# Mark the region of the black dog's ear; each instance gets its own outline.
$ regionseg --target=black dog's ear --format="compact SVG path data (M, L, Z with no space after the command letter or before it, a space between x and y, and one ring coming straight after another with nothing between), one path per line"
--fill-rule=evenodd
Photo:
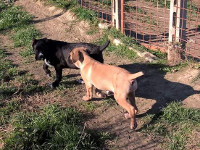
M48 39L47 38L43 38L44 42L48 42Z
M32 41L32 46L33 46L37 43L37 39L33 38Z
M82 52L80 51L78 51L79 59L80 62L82 63L84 61L84 57Z

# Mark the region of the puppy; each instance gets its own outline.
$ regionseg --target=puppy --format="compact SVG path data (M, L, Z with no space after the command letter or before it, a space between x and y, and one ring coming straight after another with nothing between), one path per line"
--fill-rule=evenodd
M92 99L93 94L93 90L92 89L94 85L97 89L104 90L112 91L114 93L114 97L119 105L121 106L129 112L125 114L126 119L127 118L131 118L130 127L131 129L135 129L137 126L135 115L138 111L138 109L135 102L135 91L137 88L137 83L135 79L143 75L143 72L139 72L134 74L131 74L126 70L119 67L103 64L95 60L89 56L86 52L87 50L83 47L78 47L80 48L75 48L70 54L70 58L75 65L76 66L80 69L81 75L85 83L87 92L86 96L83 97L83 100L87 101L91 99ZM126 101L127 97L129 99L130 103L130 104Z
M45 72L48 76L51 76L51 73L49 69L48 68L49 66L53 66L55 68L56 72L56 80L52 83L49 85L53 88L59 86L59 84L62 78L62 69L64 68L68 68L77 69L77 68L69 59L69 55L72 49L76 48L77 47L83 47L87 49L87 53L93 58L98 61L103 63L103 58L102 51L108 46L110 41L108 41L102 46L98 46L93 44L87 43L69 43L61 41L58 41L44 38L42 39L34 39L32 43L32 45L35 55L35 59L38 60L44 60L43 68Z

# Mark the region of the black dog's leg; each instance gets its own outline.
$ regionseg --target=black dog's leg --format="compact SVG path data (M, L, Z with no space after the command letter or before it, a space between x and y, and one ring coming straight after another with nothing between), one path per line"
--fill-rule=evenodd
M43 65L43 68L46 74L50 77L51 77L51 72L48 68L48 64L47 66L45 62Z
M52 82L50 86L53 88L58 87L60 82L62 78L62 69L60 68L56 68L55 66L56 74L56 79L53 83Z

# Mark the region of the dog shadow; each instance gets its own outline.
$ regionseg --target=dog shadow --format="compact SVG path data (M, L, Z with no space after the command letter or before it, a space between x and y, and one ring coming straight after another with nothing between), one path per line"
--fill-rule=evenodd
M45 18L36 20L36 19L31 22L34 24L35 24L47 21L54 19L58 17L59 17L65 13L66 13L67 10L63 10L63 11L55 15Z
M138 83L138 88L136 92L136 97L141 97L147 99L152 99L156 101L156 103L152 106L153 107L145 112L145 113L137 115L137 118L143 117L149 114L155 114L155 118L160 113L161 109L165 107L170 103L175 101L176 102L181 102L185 100L188 97L195 94L200 94L200 91L198 91L194 90L191 86L177 82L173 82L166 79L164 77L166 73L160 71L158 68L167 67L164 65L153 65L153 66L149 64L139 64L135 63L137 64L131 64L123 65L119 66L133 73L140 71L144 71L144 76L141 77L137 79Z

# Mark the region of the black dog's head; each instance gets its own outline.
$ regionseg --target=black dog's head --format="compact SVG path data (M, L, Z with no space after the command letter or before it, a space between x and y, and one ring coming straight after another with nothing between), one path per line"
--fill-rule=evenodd
M48 41L47 40L45 37L44 39L40 39L36 40L38 39L33 39L32 44L33 49L35 54L35 59L38 60L44 60L45 59L44 54L44 52L46 48L46 44L44 44Z

